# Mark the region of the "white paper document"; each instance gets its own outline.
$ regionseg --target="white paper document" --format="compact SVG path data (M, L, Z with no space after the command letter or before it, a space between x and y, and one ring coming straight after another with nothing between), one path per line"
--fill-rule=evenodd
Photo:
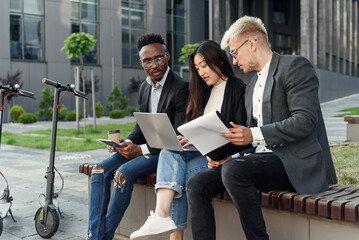
M224 138L220 133L228 133L230 132L218 115L217 111L213 111L195 119L185 124L178 127L178 131L186 138L200 151L203 156L210 152L230 142Z

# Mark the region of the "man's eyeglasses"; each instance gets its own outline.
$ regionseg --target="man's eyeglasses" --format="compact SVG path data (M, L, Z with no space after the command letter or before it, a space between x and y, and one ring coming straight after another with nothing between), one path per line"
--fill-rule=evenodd
M242 43L239 47L231 51L230 52L231 56L236 59L237 59L237 53L238 49L242 47L245 43L249 41L249 39L248 39Z
M141 60L142 63L144 67L145 68L147 69L152 67L153 63L153 62L157 65L163 65L165 62L165 57L163 56L159 56L161 57L158 57L152 60Z

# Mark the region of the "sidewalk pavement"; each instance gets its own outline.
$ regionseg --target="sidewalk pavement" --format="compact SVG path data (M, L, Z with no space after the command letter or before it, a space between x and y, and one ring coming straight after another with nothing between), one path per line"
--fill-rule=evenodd
M15 218L18 222L13 222L9 216L4 219L4 227L2 235L0 239L13 240L25 239L26 240L35 240L42 239L36 232L34 224L34 216L37 210L40 206L38 200L40 194L45 193L46 181L44 178L48 164L49 158L49 151L6 145L2 145L0 151L0 170L4 173L10 185L11 194L14 199L12 209ZM61 240L65 239L76 240L84 239L86 235L88 216L88 186L87 177L78 173L78 167L82 162L95 163L104 159L110 155L105 149L75 153L69 153L57 152L56 155L55 165L64 177L65 184L63 191L60 195L59 200L59 205L64 218L60 218L60 224L59 229L52 239L57 240ZM346 122L341 118L332 118L339 110L359 106L359 94L350 96L321 104L323 114L330 143L337 143L344 142L346 138ZM3 131L7 131L17 133L22 133L30 130L51 129L51 122L40 122L28 125L8 123L3 125ZM113 120L103 117L97 120L97 124L117 123L119 124L134 121L134 117L129 117L119 120ZM58 128L74 128L76 127L74 122L59 122ZM58 191L62 181L56 175L55 184L55 191ZM5 187L5 183L0 177L0 189ZM93 124L92 120L88 119L86 124Z

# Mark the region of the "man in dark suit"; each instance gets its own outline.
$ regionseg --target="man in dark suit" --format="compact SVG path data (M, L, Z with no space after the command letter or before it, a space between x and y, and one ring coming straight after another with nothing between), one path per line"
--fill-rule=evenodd
M229 46L234 64L239 66L245 74L256 70L257 74L246 87L245 102L247 113L247 127L233 124L230 133L221 134L235 145L246 145L250 143L254 146L251 153L238 155L220 162L215 162L209 159L209 168L222 167L221 176L211 176L211 169L202 172L190 179L187 185L189 206L193 231L194 239L215 239L215 225L211 199L226 188L238 211L246 238L256 240L269 239L262 214L259 197L256 190L285 190L311 194L327 190L329 184L334 184L337 180L330 152L325 128L318 98L318 80L314 68L308 60L299 56L282 56L270 50L266 29L262 21L257 18L245 16L236 21L225 34L222 40L222 48Z
M121 220L125 211L129 204L133 187L134 179L156 172L158 157L160 149L149 148L143 135L137 123L136 125L126 140L116 149L109 147L109 151L114 153L111 157L95 165L92 172L90 202L89 219L87 239L112 239L115 231ZM141 84L139 90L139 104L141 112L157 112L166 113L175 129L185 121L185 111L188 95L188 83L171 71L167 64L171 56L166 50L165 42L159 34L144 34L139 39L137 45L140 59L140 63L148 76ZM110 188L113 178L116 183L109 208L108 207L110 199Z

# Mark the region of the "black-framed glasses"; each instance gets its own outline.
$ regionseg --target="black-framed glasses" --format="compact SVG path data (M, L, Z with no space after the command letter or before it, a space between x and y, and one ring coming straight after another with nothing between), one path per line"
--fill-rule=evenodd
M157 65L163 65L165 62L165 56L161 56L159 57L158 57L152 60L141 60L142 63L144 67L145 68L147 69L152 67L153 63L155 63Z
M238 50L240 48L246 43L250 40L248 38L247 40L243 42L240 46L235 49L231 51L230 52L231 56L236 59L237 59L237 53L236 53Z

